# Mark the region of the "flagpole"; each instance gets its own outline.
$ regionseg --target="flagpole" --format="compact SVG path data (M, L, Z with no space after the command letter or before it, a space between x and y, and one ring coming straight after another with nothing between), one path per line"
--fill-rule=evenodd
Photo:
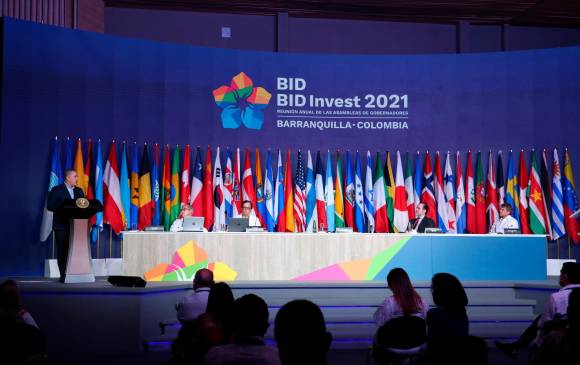
M568 259L571 259L571 246L570 237L571 236L567 235L568 239L567 238L568 244Z
M100 249L100 235L101 234L97 233L97 237L96 250L97 251L96 254L98 260L100 257L100 253L99 255Z
M109 240L109 258L112 258L112 233L113 229L111 225L110 229Z
M560 252L559 247L559 241L557 240L555 241L557 246L556 249L557 247L557 259L560 259L560 255L559 250Z
M52 254L51 259L54 259L55 257L55 234L53 229L52 234Z

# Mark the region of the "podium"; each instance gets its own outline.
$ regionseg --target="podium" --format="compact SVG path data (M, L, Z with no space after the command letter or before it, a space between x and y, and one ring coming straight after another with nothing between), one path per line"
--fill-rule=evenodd
M69 246L68 258L64 283L75 283L94 282L95 280L91 258L91 253L89 245L89 219L97 213L103 210L102 204L97 200L89 200L85 198L74 199L65 200L63 204L57 209L57 213L69 219L70 223Z

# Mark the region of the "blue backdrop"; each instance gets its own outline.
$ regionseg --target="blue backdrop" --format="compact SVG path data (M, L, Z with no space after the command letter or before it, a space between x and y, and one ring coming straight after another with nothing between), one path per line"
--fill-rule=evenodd
M580 47L486 54L399 56L351 56L271 53L215 49L167 44L101 35L5 19L3 25L1 153L3 208L0 212L2 254L0 275L40 275L48 244L38 242L38 234L48 175L51 139L55 136L90 137L105 140L104 154L111 139L142 142L260 148L340 149L381 151L450 150L484 150L504 150L504 169L508 149L569 147L576 172L579 155L577 124L580 117ZM254 86L260 86L258 101L271 96L267 105L259 106L250 94L254 89L242 89L225 96L233 98L225 119L211 92L223 85L229 86L232 78L242 72L251 78ZM222 123L243 120L252 122L237 128L224 128ZM287 100L301 101L304 97L305 106L288 105Z

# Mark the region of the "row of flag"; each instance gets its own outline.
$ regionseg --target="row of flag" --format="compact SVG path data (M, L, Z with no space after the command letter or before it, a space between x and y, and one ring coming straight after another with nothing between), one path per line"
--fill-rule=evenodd
M224 230L230 218L240 215L243 200L252 201L253 211L266 231L299 232L333 231L342 227L350 227L356 232L405 232L410 219L415 218L415 207L422 201L428 205L428 215L444 233L487 233L495 220L499 218L499 207L504 203L510 204L523 234L546 234L553 240L567 235L578 244L579 221L569 217L578 207L569 152L564 149L564 171L560 169L558 150L553 150L552 174L550 178L547 149L541 152L540 157L532 150L529 170L526 165L523 149L519 154L519 166L516 170L514 153L509 151L506 179L504 175L502 153L498 151L495 165L493 153L489 152L487 173L484 179L481 152L477 152L474 169L472 152L468 150L466 171L464 176L459 151L455 155L455 166L452 166L452 153L435 153L433 166L430 153L412 155L406 152L404 162L399 151L393 156L396 165L391 164L391 153L387 151L384 162L380 153L361 155L358 150L354 155L337 153L334 166L331 151L327 152L325 160L318 150L314 159L310 151L297 150L293 174L291 151L274 153L268 150L264 169L262 168L260 151L256 149L253 167L250 150L246 149L242 169L240 149L226 149L224 157L218 146L213 158L209 145L202 160L202 148L197 147L193 166L190 159L192 152L188 144L183 150L177 145L171 154L170 146L144 145L140 154L136 143L130 156L128 144L113 141L109 148L108 157L104 161L101 141L87 140L84 152L81 139L76 141L76 152L73 159L73 141L66 139L64 169L74 169L78 176L78 184L89 198L101 200L105 210L93 218L93 238L107 223L117 235L124 230L142 230L151 225L162 225L168 230L185 203L191 205L195 216L203 216L205 228L215 231ZM48 190L63 181L59 142L55 139ZM50 212L45 211L40 239L45 240L50 233ZM347 166L343 175L343 157ZM226 163L222 169L222 156Z

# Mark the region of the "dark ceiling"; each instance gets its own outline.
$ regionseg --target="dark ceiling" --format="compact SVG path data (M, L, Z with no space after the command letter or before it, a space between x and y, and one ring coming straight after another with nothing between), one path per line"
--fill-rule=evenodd
M296 1L284 0L256 0L250 1L230 0L105 0L106 6L152 9L260 14L274 14L278 12L286 12L292 17L310 17L421 22L438 23L456 23L461 20L477 24L498 24L570 27L580 27L580 0L530 0L526 1L504 0L447 0L383 0L309 0Z

